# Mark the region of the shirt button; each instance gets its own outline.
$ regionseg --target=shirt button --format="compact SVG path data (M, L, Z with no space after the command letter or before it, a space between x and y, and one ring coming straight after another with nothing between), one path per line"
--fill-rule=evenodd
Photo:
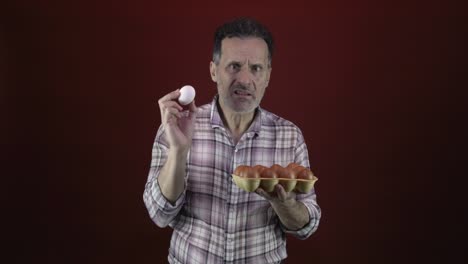
M238 149L236 147L234 151L236 154L238 151Z

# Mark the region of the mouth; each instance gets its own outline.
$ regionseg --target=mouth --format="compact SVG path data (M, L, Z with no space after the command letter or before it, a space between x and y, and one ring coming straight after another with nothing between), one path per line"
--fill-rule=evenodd
M234 90L234 94L240 97L251 97L252 95L253 94L248 91L239 89L235 89L237 90Z

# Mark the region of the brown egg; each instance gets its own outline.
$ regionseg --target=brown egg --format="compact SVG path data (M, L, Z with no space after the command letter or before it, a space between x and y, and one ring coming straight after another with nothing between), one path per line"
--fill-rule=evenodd
M235 170L233 174L233 180L238 187L246 191L251 192L255 190L259 187L261 179L260 178L260 174L255 170L252 167L244 165L239 165Z
M270 168L275 171L279 171L278 172L282 170L284 168L282 166L278 164L275 164L270 167Z
M293 174L294 174L296 178L298 178L297 176L301 171L306 169L306 168L300 165L293 167L291 170Z
M318 179L315 177L310 169L305 168L295 175L297 176L298 181L295 189L299 192L304 193L308 193L313 188L314 184Z
M241 177L247 177L249 175L251 168L250 166L243 165L239 165L235 170L233 174L238 176Z
M247 173L245 177L248 178L260 178L260 174L258 170L253 167L249 167L247 171Z
M266 167L261 165L257 165L251 168L253 169L253 170L257 176L254 178L259 178L261 174L263 171L264 170L268 168Z
M291 170L298 166L302 166L300 164L292 162L293 163L288 164L286 168L287 169L291 169Z
M277 174L275 170L271 168L266 168L261 172L260 176L263 180L263 178L268 179L275 179L277 178Z
M314 176L311 170L310 170L306 168L302 169L304 170L299 171L296 175L297 179L310 180L311 180L315 177Z
M274 165L273 164L272 169L276 172L278 180L279 179L288 179L293 178L293 176L290 170L284 167L278 165Z
M280 184L282 185L286 192L290 192L291 191L295 188L296 182L296 176L291 169L280 167L276 167L279 183Z
M260 187L261 187L267 192L271 192L273 191L276 184L278 184L277 173L273 168L267 168L263 170L260 175L261 179Z

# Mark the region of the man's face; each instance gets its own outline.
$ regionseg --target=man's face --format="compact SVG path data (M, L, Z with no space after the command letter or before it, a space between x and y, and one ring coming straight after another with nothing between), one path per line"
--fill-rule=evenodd
M218 65L211 61L210 70L212 80L217 83L220 104L224 111L235 113L246 113L254 111L261 101L270 78L271 68L268 62L268 47L266 43L263 39L254 37L244 38L233 37L222 40L220 59Z

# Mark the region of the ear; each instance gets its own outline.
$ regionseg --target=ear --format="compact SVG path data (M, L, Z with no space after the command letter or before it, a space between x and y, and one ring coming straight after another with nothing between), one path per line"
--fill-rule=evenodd
M272 67L270 66L267 72L266 81L266 87L269 85L270 77L272 69Z
M212 60L210 63L210 73L212 81L216 83L217 81L217 77L216 72L217 66Z

